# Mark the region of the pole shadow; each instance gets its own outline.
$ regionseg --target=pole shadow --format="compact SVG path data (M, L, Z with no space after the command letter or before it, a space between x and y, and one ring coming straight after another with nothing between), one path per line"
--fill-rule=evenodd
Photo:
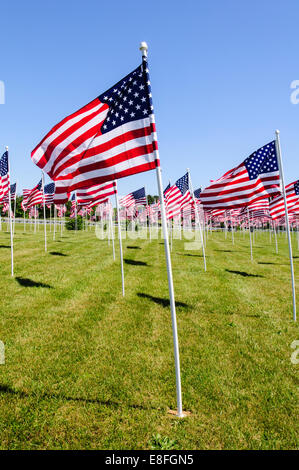
M129 259L124 259L124 262L129 265L142 266L148 266L148 264L146 262L133 260Z
M49 254L56 256L62 256L64 257L69 255L59 252L52 251L54 252L49 252Z
M24 287L37 287L52 288L52 286L45 284L41 282L36 282L27 278L17 277L15 278L20 285Z
M258 262L258 264L265 265L274 265L278 263L268 262Z
M138 246L127 246L128 249L142 249Z
M27 393L21 390L16 390L7 385L0 384L0 394L7 394L21 398L35 398L38 400L42 399L49 400L55 400L62 399L60 400L79 402L88 404L88 403L101 405L102 406L108 406L116 408L123 407L123 406L134 409L147 410L158 410L158 408L151 406L145 406L138 404L126 404L108 399L109 400L102 400L95 398L73 397L64 395L45 393L38 395L31 393Z
M139 292L137 295L138 297L147 299L152 301L153 302L158 304L165 308L170 306L170 300L167 298L155 297L151 295ZM178 307L189 308L191 307L187 304L182 302L176 301L175 304Z
M246 272L234 270L225 269L225 271L230 273L239 275L243 277L254 277L263 278L264 276L256 274L251 274Z
M222 252L233 252L233 250L226 250L216 249L213 251ZM234 252L236 251L238 250L234 250Z
M11 248L10 245L0 245L0 248L9 248L10 249Z
M182 253L176 253L182 256L195 257L199 257L203 258L203 255L198 254ZM206 257L207 259L207 256Z

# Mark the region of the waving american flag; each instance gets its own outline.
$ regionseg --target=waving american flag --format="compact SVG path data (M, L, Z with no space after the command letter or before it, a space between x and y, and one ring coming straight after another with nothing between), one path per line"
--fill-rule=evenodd
M67 193L81 188L86 188L109 181L156 168L159 164L157 153L157 145L150 84L147 62L144 57L142 64L104 93L79 110L65 118L50 131L32 152L31 157L34 163L44 170L56 184L54 203L67 202Z
M0 202L7 194L8 196L10 181L9 175L8 160L8 153L6 150L0 159Z
M192 198L189 189L189 177L188 172L186 174L177 180L175 184L169 187L164 190L164 195L166 206L167 218L170 219L180 214L182 210L186 209L192 202Z
M28 190L26 197L24 196L23 203L23 207L26 208L26 209L38 204L43 203L43 201L42 180L40 180L40 181L32 190ZM24 194L24 190L23 193Z
M50 205L53 203L55 190L55 183L50 183L44 186L44 192L45 204Z
M287 207L288 213L292 212L294 209L299 207L299 180L296 181L289 184L285 187L286 193ZM275 220L285 216L285 212L284 199L282 195L278 196L270 201L270 209L271 217Z
M145 188L143 187L139 189L131 193L130 193L126 196L122 197L119 201L120 206L125 207L130 207L134 205L146 205L147 203L146 199Z
M83 206L93 207L107 199L110 195L116 194L117 190L115 181L111 182L107 182L102 184L91 186L90 188L77 190L77 201L80 206L85 205Z
M212 182L212 184L201 192L200 197L205 209L218 208L229 208L246 206L251 203L260 199L267 198L278 195L281 191L280 184L280 180L277 156L276 152L275 141L272 141L256 151L247 158L240 165L224 174L221 178Z

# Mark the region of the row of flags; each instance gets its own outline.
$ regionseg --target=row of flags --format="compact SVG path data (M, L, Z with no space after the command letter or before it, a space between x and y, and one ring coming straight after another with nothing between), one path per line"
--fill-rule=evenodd
M216 216L224 213L226 209L232 210L239 206L241 211L248 210L253 213L255 218L259 217L270 218L277 220L284 217L284 199L279 191L277 197L260 199L255 199L255 191L253 194L253 201L246 205L234 203L227 206L222 202L221 204L225 209L211 209L204 197L207 193L208 187L202 192L200 188L194 191L194 195L195 203L199 205L201 209L205 209L205 213ZM168 184L164 191L164 195L166 207L167 218L171 219L179 215L195 217L194 202L190 190L189 175L187 172L183 177L179 178L174 185ZM79 190L72 195L72 211L71 216L74 217L75 205L87 207L89 209L94 207L101 203L106 202L110 196L117 194L116 181L112 182L96 185L86 189ZM23 196L22 207L24 211L36 205L42 204L45 199L45 203L49 208L54 202L55 186L54 182L47 184L42 191L42 179L32 190L24 189ZM133 216L135 212L128 209L138 206L147 206L148 217L152 208L147 203L145 188L143 187L119 199L120 206L125 207L129 216ZM286 193L287 205L289 214L295 214L299 212L299 180L298 180L286 186ZM0 200L3 205L3 212L7 212L9 199L8 195L9 189L9 179L7 171L1 179L2 198ZM226 187L226 194L228 194L228 177L223 177L216 181L221 181L221 185ZM16 182L10 186L10 193L13 200L16 196ZM270 186L270 190L274 192L269 178L265 178L266 184ZM220 186L217 182L217 191L223 191ZM215 190L216 182L215 181L212 186ZM250 192L243 187L243 196L245 191ZM276 184L275 194L277 194L278 189ZM216 205L220 205L219 198ZM232 190L235 191L235 183ZM258 189L262 190L260 184Z

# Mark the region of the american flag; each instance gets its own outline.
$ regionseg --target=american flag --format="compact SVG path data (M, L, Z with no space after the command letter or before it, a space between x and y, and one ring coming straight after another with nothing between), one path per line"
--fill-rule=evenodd
M38 218L39 213L38 209L34 206L31 206L30 209L29 214L29 218Z
M171 185L170 180L169 182L166 188L165 188L163 193L165 197L165 193L170 189Z
M10 181L9 175L8 160L8 153L6 150L0 159L0 202L7 194L8 196Z
M23 200L23 206L27 208L31 208L30 207L38 204L43 203L43 201L42 180L40 180L40 182L31 190L29 192ZM23 193L24 195L24 190Z
M5 213L8 211L9 207L9 203L5 202L3 203L2 212ZM13 216L13 212L11 215Z
M28 211L27 210L27 208L24 202L26 201L26 199L30 193L32 191L29 189L23 189L23 199L21 203L21 206L24 212Z
M10 190L11 198L13 201L16 197L16 183L10 185ZM5 203L9 203L9 197L8 193L3 197L2 202Z
M214 208L242 207L260 199L280 194L280 180L278 164L275 145L275 141L272 141L256 151L246 159L237 167L229 171L217 180L213 181L211 185L202 191L200 197L205 209Z
M299 180L291 183L285 187L286 193L287 207L288 213L292 211L295 207L299 205ZM270 213L273 220L278 219L285 216L284 198L281 194L270 201Z
M202 188L197 188L199 189L194 190L194 197L198 199L200 199L200 195L202 190L200 189Z
M112 87L85 106L67 117L55 126L44 138L31 153L31 157L34 163L44 170L56 183L55 202L66 202L67 198L66 193L81 188L87 188L91 186L153 169L159 166L156 135L151 92L147 61L143 58L142 64Z
M147 203L146 199L145 188L143 187L131 193L130 193L126 196L122 197L119 201L120 206L124 207L128 207L136 205L136 206L141 205L146 205Z
M50 183L44 186L44 192L45 204L49 205L53 203L54 196L55 190L55 183Z
M184 176L178 179L175 184L164 191L164 195L166 206L167 218L169 219L174 217L180 214L181 210L183 210L189 206L192 202L192 198L189 189L189 176L187 172Z
M66 209L65 205L61 204L57 205L56 206L57 212L57 216L61 218L63 217L66 212L67 209Z
M250 204L242 209L242 213L247 213L247 208L254 218L260 217L263 217L270 218L269 205L269 199L262 199Z
M76 210L77 204L76 197L76 193L73 193L72 197L71 198L71 207L70 218L74 218L76 215Z
M77 190L77 199L78 205L86 205L89 207L93 207L98 204L111 195L116 194L117 190L115 181L108 182L101 184L95 185L87 189L83 189Z

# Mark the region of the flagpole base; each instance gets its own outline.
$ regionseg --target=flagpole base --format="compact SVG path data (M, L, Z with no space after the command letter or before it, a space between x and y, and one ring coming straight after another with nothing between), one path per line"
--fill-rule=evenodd
M176 410L168 409L167 413L177 418L185 418L190 416L191 414L191 412L189 411L183 411L180 413Z

